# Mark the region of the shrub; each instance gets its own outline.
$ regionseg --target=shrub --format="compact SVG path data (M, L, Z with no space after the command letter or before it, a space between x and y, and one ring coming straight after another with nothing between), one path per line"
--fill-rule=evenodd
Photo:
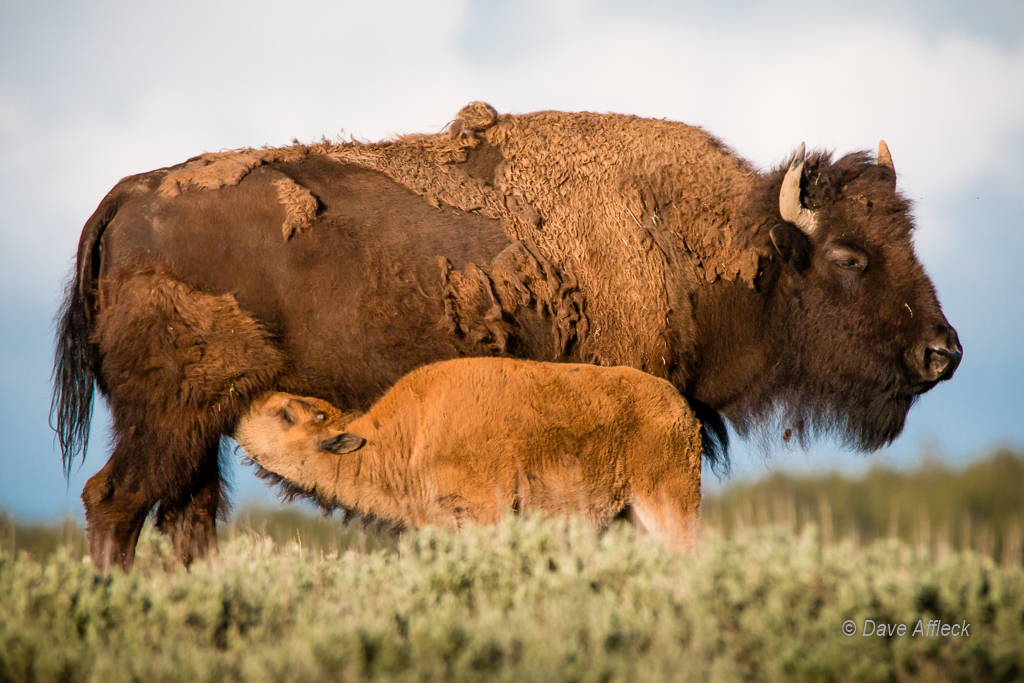
M729 539L709 530L697 558L673 555L621 525L600 536L579 522L564 524L533 518L511 518L496 528L471 527L456 535L429 530L405 534L393 549L323 553L290 543L280 547L261 534L237 534L215 561L184 570L174 566L166 541L147 527L142 536L135 572L101 577L86 563L61 549L44 561L0 550L0 681L157 680L165 681L491 680L897 680L910 677L943 680L1011 680L1024 670L1024 574L1019 567L1003 568L975 552L950 553L940 558L895 540L858 547L848 541L826 546L813 526L798 535L778 527L737 532ZM840 629L847 619L913 625L920 619L972 623L968 637L846 637Z

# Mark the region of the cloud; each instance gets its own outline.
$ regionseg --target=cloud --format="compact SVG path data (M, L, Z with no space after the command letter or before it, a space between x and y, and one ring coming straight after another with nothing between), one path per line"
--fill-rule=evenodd
M985 175L1019 188L1024 180L1024 40L994 39L995 22L963 19L953 3L940 3L939 12L958 21L922 20L918 5L890 12L833 7L735 2L717 9L693 3L643 3L633 10L598 2L496 4L453 0L443 3L300 3L285 11L273 4L183 2L172 12L158 5L68 5L57 20L44 19L43 9L5 8L0 36L0 225L7 246L0 260L2 284L30 293L53 290L73 251L79 229L104 194L121 176L175 163L202 151L350 134L365 139L442 128L465 102L481 98L508 112L544 109L615 111L670 118L704 126L762 168L782 161L800 141L842 153L888 141L900 175L900 187L918 202L923 250L941 256L956 251L959 227L948 220L947 201Z
M44 338L82 226L107 191L123 176L173 164L204 151L348 134L364 139L439 129L468 101L482 99L507 112L546 109L615 111L700 124L762 168L781 162L801 141L842 152L873 147L883 137L892 149L902 189L917 201L919 249L944 297L950 293L965 338L992 340L984 350L991 362L969 365L982 346L973 340L961 375L979 368L977 377L946 390L951 398L963 387L974 398L949 400L949 410L985 411L985 396L1006 396L1020 380L998 368L1021 328L990 322L1018 320L1021 304L1006 296L1024 286L1012 262L1018 231L1024 168L1024 13L1019 1L962 4L951 0L852 3L647 1L494 2L215 2L183 0L171 6L148 3L0 3L0 291L0 336ZM14 369L31 358L6 358L0 385L14 386ZM944 427L922 403L911 418ZM1017 427L992 424L984 434L1007 434ZM4 346L20 354L37 342ZM6 433L9 449L28 443ZM32 444L50 441L32 432ZM42 379L48 366L31 370Z
M119 174L144 169L145 150L182 149L181 153L334 134L342 129L370 140L398 132L430 130L444 125L466 100L485 98L506 109L609 109L702 123L762 166L782 159L800 139L843 150L871 146L884 135L915 181L947 189L998 157L1000 138L1024 127L1024 89L1012 85L1024 81L1024 47L1006 48L969 36L929 38L913 25L861 17L835 25L836 14L768 13L766 22L798 17L799 34L785 40L752 20L694 11L697 20L658 21L649 13L610 13L593 3L523 3L513 8L486 3L301 4L284 15L272 5L185 3L172 12L154 5L84 12L44 33L40 16L3 54L19 51L21 68L7 70L0 108L21 107L30 119L19 124L13 162L30 159L39 146L120 159ZM935 162L953 143L973 142L953 164ZM89 50L81 49L98 33L105 36ZM125 147L139 152L125 158ZM760 5L738 3L751 11Z

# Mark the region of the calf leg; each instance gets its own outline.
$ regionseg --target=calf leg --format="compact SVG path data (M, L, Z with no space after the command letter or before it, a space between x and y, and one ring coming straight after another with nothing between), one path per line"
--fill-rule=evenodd
M690 554L695 552L699 529L700 487L699 470L695 478L672 476L643 491L634 491L631 509L630 522L659 540L670 550L682 550Z

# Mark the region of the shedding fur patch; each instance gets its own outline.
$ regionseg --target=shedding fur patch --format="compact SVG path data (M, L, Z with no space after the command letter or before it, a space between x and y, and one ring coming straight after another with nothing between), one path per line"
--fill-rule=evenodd
M442 294L445 311L445 320L450 332L468 338L472 345L486 344L498 353L505 353L511 326L503 319L502 308L493 289L491 281L485 273L474 264L468 264L464 272L454 269L447 259L439 257L442 280Z
M587 330L583 296L576 288L576 278L561 274L547 261L516 241L498 254L489 265L489 274L475 264L469 264L460 272L446 258L439 258L446 322L451 332L467 338L474 344L487 344L497 353L506 353L509 337L515 332L507 319L522 307L529 307L553 320L557 332L554 353L564 355L572 343L586 340Z
M191 187L213 189L237 183L258 165L278 161L298 161L314 154L380 171L426 198L434 206L446 205L500 220L509 238L532 247L536 257L559 268L578 297L546 294L535 300L568 302L553 308L561 342L575 338L581 358L596 362L630 365L664 377L669 372L664 363L669 343L666 253L686 264L686 277L701 283L737 279L752 287L764 252L750 240L755 231L741 228L745 200L757 177L753 168L705 130L677 122L622 115L547 111L521 115L500 115L486 103L474 102L463 108L447 129L436 134L415 134L375 143L348 142L245 150L202 155L167 175L159 190L169 197ZM504 311L501 286L517 288L492 274L491 292L475 303L450 307L448 319L462 331L467 310L478 310L494 295ZM283 229L287 237L307 224L311 204L305 195L293 211L288 197L289 217ZM469 285L449 277L449 301L464 301ZM487 313L480 319L492 344L503 345L496 320L486 324ZM461 275L474 282L480 277L468 272ZM585 319L580 303L588 302Z
M288 147L276 148L244 149L205 154L190 160L164 177L158 189L159 193L166 197L175 197L190 189L217 190L223 187L237 185L257 167L275 162L294 163L301 161L312 154L325 152L324 144L307 146L296 143ZM320 204L311 192L286 176L274 182L279 200L286 210L286 217L282 227L284 238L288 239L296 232L302 232L310 227Z
M581 298L586 298L586 319L565 308L559 335L578 338L581 357L598 362L630 365L664 376L668 342L665 255L656 245L667 240L690 264L698 280L740 279L753 286L761 256L738 228L744 201L756 173L716 139L700 129L679 123L611 114L544 112L522 115L499 115L484 103L470 103L444 132L433 135L412 135L378 143L336 145L326 153L333 159L377 169L437 204L441 203L501 220L510 239L533 245L538 255L571 276ZM482 174L474 156L494 149L501 153L492 173ZM587 326L585 335L569 328L582 322Z
M289 239L296 231L303 232L309 228L316 216L319 203L309 190L303 187L290 178L285 177L274 182L279 200L286 210L286 218L282 227L282 232L285 239Z
M587 339L588 322L584 312L584 296L577 288L577 281L570 271L560 272L548 261L520 243L513 243L494 258L491 267L491 277L503 310L510 314L514 313L518 306L533 306L536 311L551 318L558 333L556 339L556 353L564 354L571 343L582 343Z
M255 155L242 152L222 152L203 155L187 162L179 169L171 172L166 175L158 189L159 193L167 197L174 197L191 188L210 190L216 190L222 187L236 185L253 169L262 164L262 160Z

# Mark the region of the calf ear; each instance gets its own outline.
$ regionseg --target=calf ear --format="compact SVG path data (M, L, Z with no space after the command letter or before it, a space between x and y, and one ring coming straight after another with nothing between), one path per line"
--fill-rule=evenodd
M341 455L354 451L362 447L365 443L365 439L354 434L348 433L341 433L320 443L321 450L327 451Z
M802 273L810 265L811 253L813 248L810 238L801 230L790 223L783 223L774 226L770 232L770 238L776 250L783 261L790 264L797 272Z

